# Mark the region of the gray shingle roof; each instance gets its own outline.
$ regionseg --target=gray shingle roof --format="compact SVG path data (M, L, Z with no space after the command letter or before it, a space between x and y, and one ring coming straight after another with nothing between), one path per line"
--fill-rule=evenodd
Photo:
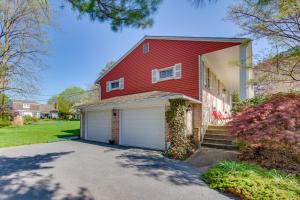
M139 102L151 101L162 100L179 99L183 99L191 101L195 103L201 103L200 101L182 94L181 93L177 93L158 91L149 91L151 92L146 92L121 96L111 98L103 100L88 104L86 104L75 106L75 108L84 108L94 106L108 106L121 105L126 103Z

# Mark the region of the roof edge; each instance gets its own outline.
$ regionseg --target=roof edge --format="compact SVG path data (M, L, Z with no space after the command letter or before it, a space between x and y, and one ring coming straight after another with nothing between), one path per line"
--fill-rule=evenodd
M177 36L154 36L146 35L141 39L129 50L119 59L118 58L117 62L112 65L109 69L98 77L94 83L97 84L100 80L126 57L143 42L147 39L166 40L173 40L192 41L198 41L217 42L228 42L243 43L243 42L251 40L250 38L239 38L219 37L197 37Z
M105 100L115 99L117 98L121 98L125 96L131 96L141 94L161 92L166 94L166 96L160 97L152 97L144 99L139 100L135 99L131 99L120 102L110 102L113 104L122 104L130 102L147 102L151 101L158 102L166 101L174 99L181 99L189 101L193 103L199 104L203 103L201 101L196 99L180 93L176 93L159 91L150 91L148 92L143 92L134 94L130 94L121 96L118 96L106 99ZM73 108L78 109L84 109L84 108L97 106L102 104L102 101L98 101L91 103L87 103L74 106L73 107Z

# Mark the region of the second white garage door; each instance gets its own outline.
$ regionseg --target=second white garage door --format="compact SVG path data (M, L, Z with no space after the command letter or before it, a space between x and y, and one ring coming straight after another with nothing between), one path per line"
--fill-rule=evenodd
M164 107L156 107L152 108L135 109L121 110L121 139L120 141L122 145L131 146L142 147L161 150L165 149L165 123L164 125L165 117L165 111Z
M87 112L87 140L102 142L108 143L108 140L111 139L111 111L91 111Z

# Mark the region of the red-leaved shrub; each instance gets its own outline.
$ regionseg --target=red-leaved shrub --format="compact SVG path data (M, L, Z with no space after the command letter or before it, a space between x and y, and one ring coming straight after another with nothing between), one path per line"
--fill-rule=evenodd
M294 160L300 162L300 96L290 93L287 94L283 93L278 93L270 97L261 104L253 106L243 107L240 112L236 113L230 123L230 127L229 131L234 135L237 136L240 141L244 141L246 144L246 148L245 153L249 154L249 149L252 150L253 154L257 156L261 155L259 149L262 152L273 152L277 150L289 152L292 152ZM274 164L280 162L280 159L286 159L278 154L278 158L273 159ZM268 159L268 156L264 155L265 159ZM244 157L249 157L249 155L244 155ZM273 155L269 157L274 157Z

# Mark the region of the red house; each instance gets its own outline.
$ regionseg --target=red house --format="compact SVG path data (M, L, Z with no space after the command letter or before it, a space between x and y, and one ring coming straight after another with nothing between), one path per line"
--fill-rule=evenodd
M99 86L101 96L98 102L91 104L79 106L81 110L81 137L88 140L104 142L112 141L121 145L143 147L162 150L166 149L168 145L168 136L169 132L165 120L165 112L168 108L170 99L180 98L185 100L189 108L186 112L186 134L192 134L196 132L204 134L207 126L212 122L212 110L229 115L231 108L231 95L238 92L242 100L253 96L253 87L247 84L252 75L251 65L252 63L252 48L250 40L245 38L175 37L145 36L131 49L115 63L111 67L104 69L101 75L96 81Z

